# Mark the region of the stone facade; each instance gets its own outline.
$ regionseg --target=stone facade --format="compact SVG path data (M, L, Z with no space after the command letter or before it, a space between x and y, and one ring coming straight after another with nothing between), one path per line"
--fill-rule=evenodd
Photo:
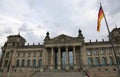
M43 45L40 44L36 45L25 45L26 40L20 35L13 35L6 37L8 38L3 47L2 48L1 70L1 75L4 77L6 77L7 72L9 71L11 75L11 76L20 77L20 76L29 77L37 71L44 72L59 71L59 72L64 70L65 71L74 71L78 72L83 71L89 75L89 76L93 77L117 77L118 73L117 74L116 64L116 60L113 51L110 41L106 41L102 40L102 41L90 42L85 42L81 30L78 31L78 35L77 37L73 37L66 35L62 34L54 38L50 38L49 32L46 33L46 37L45 37ZM115 28L111 33L113 37L115 50L116 52L117 58L120 64L120 45L119 41L120 37L120 30L119 28ZM113 74L111 76L111 73L115 73ZM104 76L103 75L104 72Z

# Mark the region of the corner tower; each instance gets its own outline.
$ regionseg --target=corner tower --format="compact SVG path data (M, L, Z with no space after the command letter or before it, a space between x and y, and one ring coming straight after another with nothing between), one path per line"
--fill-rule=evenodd
M18 34L19 35L12 35L7 37L7 41L4 46L5 47L13 47L24 46L26 41L22 36Z
M2 48L2 57L1 61L2 59L1 63L2 61L1 68L7 68L5 67L9 68L8 65L10 64L11 60L13 64L11 65L15 65L15 63L14 62L16 61L14 61L15 57L14 53L15 55L15 50L20 46L24 46L26 41L20 34L16 35L11 35L7 37L7 42L5 42L4 46Z

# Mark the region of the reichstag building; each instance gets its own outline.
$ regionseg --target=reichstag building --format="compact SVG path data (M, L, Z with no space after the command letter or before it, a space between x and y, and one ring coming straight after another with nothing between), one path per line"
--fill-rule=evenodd
M26 44L25 45L26 39L19 34L17 35L9 35L7 38L7 40L2 48L2 56L0 73L0 77L46 77L119 77L118 70L118 69L116 66L116 59L114 55L112 46L109 40L107 41L103 41L105 40L100 41L96 40L95 42L89 41L90 42L85 42L85 38L83 35L81 30L78 30L78 35L75 37L70 36L63 34L57 36L53 38L50 38L50 33L48 32L46 33L43 44L41 45L39 42L37 45L33 43L32 45ZM120 66L120 28L114 28L111 32L114 44L115 52L116 55Z

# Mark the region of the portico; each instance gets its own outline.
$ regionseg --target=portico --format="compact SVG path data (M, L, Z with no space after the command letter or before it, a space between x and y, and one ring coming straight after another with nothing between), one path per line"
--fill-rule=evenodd
M47 61L48 59L48 66L50 70L57 69L59 70L64 69L68 70L71 69L77 69L77 67L80 67L80 63L77 64L77 59L79 63L80 59L81 58L76 58L76 52L80 54L80 51L78 51L78 47L72 46L68 46L64 47L54 47L46 48L47 50L46 54L47 53L49 54L45 56L48 56ZM79 48L80 50L80 47Z
M46 50L46 52L43 51L46 57L45 56L45 61L46 61L44 65L46 65L48 69L52 70L55 69L62 70L60 69L71 70L69 69L75 70L79 70L81 66L81 62L82 63L80 55L81 55L81 49L82 45L84 42L84 38L81 33L81 31L79 31L79 33L78 37L73 37L62 34L52 39L49 36L49 32L46 33L46 36L44 42L45 40L44 44L45 48L44 46L44 50Z

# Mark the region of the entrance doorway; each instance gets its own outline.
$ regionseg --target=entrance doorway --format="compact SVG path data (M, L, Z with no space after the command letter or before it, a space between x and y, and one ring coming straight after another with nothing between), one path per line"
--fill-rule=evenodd
M65 69L66 63L66 51L61 49L61 68L64 69ZM69 63L71 70L73 67L73 51L69 50L69 57L68 55L69 59ZM55 51L55 59L54 57L55 67L54 65L55 69L57 69L58 61L59 54L58 53L58 49L53 50Z

